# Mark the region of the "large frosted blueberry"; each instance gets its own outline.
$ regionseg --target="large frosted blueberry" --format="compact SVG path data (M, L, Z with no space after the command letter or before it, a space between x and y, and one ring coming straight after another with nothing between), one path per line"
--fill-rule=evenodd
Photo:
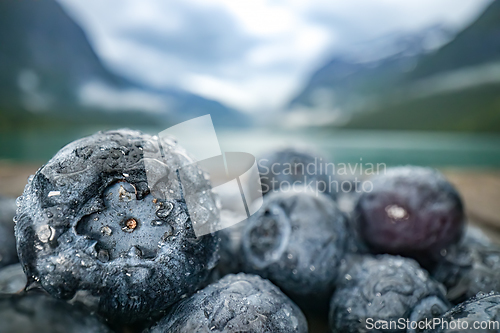
M500 294L492 292L490 293L480 293L464 302L456 306L441 316L435 327L424 332L429 333L444 333L465 332L492 333L500 331L500 323L499 319L500 313Z
M492 291L500 292L500 247L491 243L478 229L468 227L464 238L459 243L449 247L446 251L443 251L442 256L432 271L433 277L445 285L448 291L447 297L454 303L462 302L480 292L488 293Z
M23 294L5 296L0 296L0 332L5 333L85 333L91 332L96 333L111 333L111 331L97 316L93 315L87 310L79 306L73 306L64 302L39 293Z
M240 273L236 275L231 274L199 291L192 296L177 303L166 316L147 332L152 333L168 332L173 333L207 333L211 332L228 333L244 332L253 333L278 333L293 332L302 333L307 332L307 322L300 309L275 286L268 281L257 276Z
M286 293L300 301L306 300L310 303L317 303L318 299L329 298L334 289L340 262L345 252L347 234L345 217L330 198L320 193L303 190L295 192L278 192L267 195L262 208L246 222L241 241L244 271L258 274L270 280L277 285Z
M329 319L331 332L353 333L364 332L407 332L408 326L400 326L398 321L402 320L406 324L406 320L417 323L428 318L437 317L449 309L449 304L446 299L444 287L429 277L428 273L424 270L412 259L386 255L374 257L367 255L352 255L349 259L344 270L344 275L340 277L337 288L331 300L330 305ZM386 328L382 325L385 321L389 324L396 323ZM416 332L413 330L408 330L408 332ZM379 326L375 326L377 321Z
M14 223L13 219L15 215L16 209L15 200L8 198L0 197L0 268L6 266L13 264L18 262L18 258L16 248L16 242L14 234Z
M259 160L259 171L261 179L263 194L287 190L295 186L306 186L313 190L324 193L335 199L340 189L340 185L335 176L335 166L327 161L322 157L314 155L307 151L294 148L286 148L269 153Z
M95 134L76 141L63 148L31 178L18 202L16 232L19 257L30 283L38 284L54 297L65 299L84 297L87 303L93 299L98 311L108 318L122 322L132 322L158 314L187 294L194 292L205 283L210 272L217 262L218 237L211 234L196 238L192 225L191 214L198 214L198 223L218 223L218 212L207 175L195 166L184 167L184 178L179 177L178 169L193 162L185 151L172 140L161 139L130 130L119 130ZM201 197L199 211L187 211L184 193L188 189Z

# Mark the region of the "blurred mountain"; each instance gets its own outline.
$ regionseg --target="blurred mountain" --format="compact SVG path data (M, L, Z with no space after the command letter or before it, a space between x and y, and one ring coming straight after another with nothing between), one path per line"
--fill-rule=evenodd
M435 43L449 38L449 32L440 26L435 26L411 35L402 33L392 34L357 46L336 56L313 74L305 88L300 94L291 101L290 106L315 106L325 98L322 94L328 93L334 103L350 109L354 98L361 94L368 94L382 90L387 86L393 85L400 77L402 72L408 72L414 68L419 57Z
M420 62L411 76L412 80L448 71L479 65L486 63L495 62L500 60L500 1L494 0L490 5L476 21L456 36L457 37L445 45L437 52L424 57Z
M135 83L109 71L95 54L84 32L65 12L58 3L52 0L23 1L11 0L0 1L0 127L5 130L20 128L61 127L89 125L130 126L165 126L205 114L210 113L216 124L241 126L249 123L246 116L219 103L183 91L171 89L158 90Z
M486 131L500 131L500 1L496 0L468 27L452 38L449 32L439 27L432 27L412 36L392 36L393 45L386 43L387 55L366 60L354 54L337 56L313 74L309 82L301 93L290 102L290 112L304 111L313 112L328 110L338 116L331 121L332 126L349 128L372 129Z

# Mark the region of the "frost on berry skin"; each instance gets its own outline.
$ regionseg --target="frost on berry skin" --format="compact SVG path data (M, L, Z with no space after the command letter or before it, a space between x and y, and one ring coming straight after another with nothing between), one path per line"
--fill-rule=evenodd
M432 271L433 277L445 285L448 291L447 298L454 303L460 303L480 292L488 292L493 291L500 292L500 247L494 245L479 231L469 227L463 239L457 244L448 248L447 251L443 251L441 259Z
M30 180L18 202L16 233L19 257L30 283L37 283L54 297L68 299L81 295L94 300L98 312L114 321L131 322L147 318L162 311L185 295L194 292L203 285L217 261L218 238L211 234L196 239L182 189L204 189L204 209L210 213L208 222L218 223L218 213L206 174L192 166L181 186L177 171L181 167L192 162L186 152L173 141L161 139L130 130L119 130L96 134L76 141L63 148L45 165Z
M168 333L215 332L228 333L232 332L265 333L307 332L307 322L300 309L275 286L270 282L257 276L240 273L236 275L231 274L199 291L189 298L182 300L174 306L168 314L153 327L145 332L151 333L170 332Z
M85 333L89 332L98 333L111 333L111 330L96 316L92 314L82 307L78 306L73 306L65 302L37 293L22 294L5 296L0 296L0 320L2 333Z
M459 240L463 232L465 220L462 202L458 193L453 187L438 171L428 168L408 166L388 169L386 173L378 175L372 178L373 190L362 194L357 203L354 215L356 226L361 237L373 253L384 253L407 256L416 259L425 267L432 266L442 250Z
M314 190L318 190L330 196L335 200L338 190L334 182L331 187L329 183L334 181L334 173L332 165L321 157L313 155L308 152L294 148L286 148L268 154L259 160L258 164L262 187L263 194L280 191L290 188L294 184L302 186L310 185Z
M442 322L433 329L424 331L426 333L444 333L465 332L490 333L499 331L500 301L500 294L492 292L488 293L480 293L464 302L459 304L441 316L439 319ZM474 328L474 325L491 325L482 327ZM463 328L468 327L469 329Z
M16 243L14 233L14 223L13 219L15 215L16 211L16 207L15 200L6 198L0 197L0 268L6 266L13 264L18 262L18 258L16 248Z
M299 302L306 299L314 303L320 298L329 298L333 291L340 261L344 254L347 234L345 226L345 217L337 208L335 202L326 196L304 190L297 192L279 192L270 194L266 197L262 208L246 222L242 237L242 250L244 271L257 274L270 280L277 285L286 293Z
M389 330L371 330L367 328L368 320L397 321L401 318L417 322L426 318L431 318L439 316L450 308L446 299L444 287L429 277L428 273L424 270L412 259L388 255L380 255L375 257L367 255L354 255L349 258L350 262L339 279L337 288L330 302L329 322L331 332L353 333L374 331L381 332L407 332L403 329Z

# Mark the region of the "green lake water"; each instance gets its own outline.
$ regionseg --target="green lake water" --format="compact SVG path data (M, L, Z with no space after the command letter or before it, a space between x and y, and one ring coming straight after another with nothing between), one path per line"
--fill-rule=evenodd
M384 163L388 165L401 165L405 164L426 165L441 167L465 167L500 168L500 135L490 134L378 131L362 131L348 130L303 132L262 129L216 130L222 151L241 151L260 156L265 152L276 148L288 146L301 146L310 150L315 150L336 163ZM95 132L97 128L84 128L79 130L71 130L59 132L40 131L25 133L0 134L1 149L0 159L24 162L45 162L62 147L73 140ZM154 129L141 129L152 134L159 133ZM193 141L202 140L193 135Z

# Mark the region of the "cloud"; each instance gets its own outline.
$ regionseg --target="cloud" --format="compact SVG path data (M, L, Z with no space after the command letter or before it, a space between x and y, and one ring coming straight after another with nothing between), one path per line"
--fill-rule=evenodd
M244 111L265 111L280 108L302 87L313 70L319 67L335 53L342 52L370 40L392 33L404 33L421 30L430 25L441 24L453 29L461 28L476 16L491 0L378 0L288 0L182 0L174 1L152 0L141 1L129 0L59 0L87 32L98 54L110 68L132 79L157 88L168 87L180 88L221 102Z
M90 81L81 86L78 92L78 96L81 104L86 106L102 108L111 111L142 111L155 113L162 112L168 112L170 105L169 101L164 97L160 95L146 92L136 89L118 90L103 83L98 81Z
M164 24L157 24L153 21L145 21L133 26L128 26L120 31L121 37L144 47L148 47L162 53L174 54L186 61L199 64L221 64L242 58L259 41L245 33L236 20L222 9L214 7L193 6L184 2L179 2L167 9L169 13L165 20L172 20L176 23Z
M373 39L390 33L401 32L417 32L426 27L439 24L454 30L458 30L462 28L478 15L491 0L484 0L477 1L471 0L411 0L407 1L391 0L372 1L368 0L334 1L326 0L316 0L312 2L307 2L301 9L307 19L337 32L340 37L338 47L348 47L353 44Z

